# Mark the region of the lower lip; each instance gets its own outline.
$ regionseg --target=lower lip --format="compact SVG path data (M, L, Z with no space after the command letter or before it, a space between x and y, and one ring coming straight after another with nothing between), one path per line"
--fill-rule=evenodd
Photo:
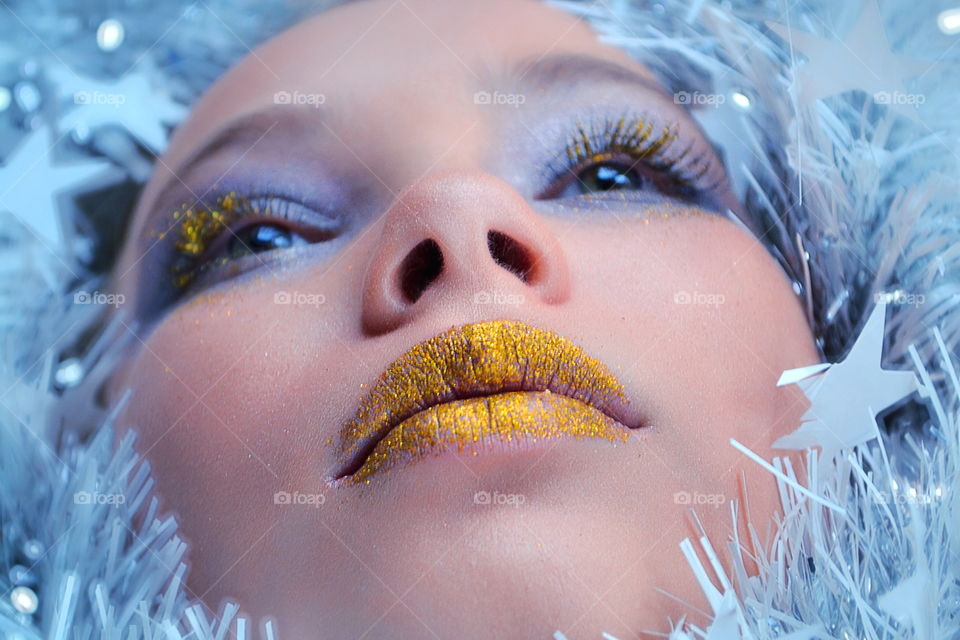
M517 445L561 438L586 439L602 439L614 442L626 442L630 430L623 424L584 402L547 391L542 392L508 392L494 395L463 399L432 406L412 416L394 428L378 443L358 470L341 480L348 484L369 484L372 477L410 465L427 456L434 456L453 451L479 455L493 443L512 443Z

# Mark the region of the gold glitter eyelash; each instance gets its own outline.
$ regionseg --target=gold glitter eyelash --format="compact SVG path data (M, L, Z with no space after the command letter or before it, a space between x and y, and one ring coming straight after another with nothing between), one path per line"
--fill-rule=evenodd
M612 121L608 120L600 127L578 122L576 132L565 148L565 160L553 173L555 182L561 181L572 174L583 165L608 161L619 155L625 155L637 161L643 161L646 166L660 173L677 187L692 187L713 167L704 153L690 158L693 143L674 151L680 138L675 126L655 126L652 121L642 116L623 115Z
M582 122L578 122L578 131L576 136L567 146L566 152L569 159L574 162L597 161L615 152L626 152L643 157L654 156L662 149L676 139L676 133L669 127L662 127L658 134L651 138L654 128L653 124L643 120L635 120L628 125L625 116L621 116L612 127L607 128L602 135L601 148L595 148L597 142Z

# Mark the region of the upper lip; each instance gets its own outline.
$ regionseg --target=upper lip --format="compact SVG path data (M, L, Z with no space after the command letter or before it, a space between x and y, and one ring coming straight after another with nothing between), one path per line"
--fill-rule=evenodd
M431 406L460 399L514 391L548 391L582 401L628 428L640 427L638 416L628 408L629 402L622 384L603 363L555 332L539 329L523 322L501 320L476 323L453 328L430 338L412 347L389 365L362 401L353 417L341 426L339 448L341 467L334 477L340 479L351 475L359 469L380 440L406 419Z

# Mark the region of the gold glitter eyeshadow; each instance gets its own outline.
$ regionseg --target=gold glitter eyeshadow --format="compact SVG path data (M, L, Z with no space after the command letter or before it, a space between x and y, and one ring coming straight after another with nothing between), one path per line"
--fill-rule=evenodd
M179 221L179 234L174 246L186 260L180 261L175 270L175 286L185 287L195 275L192 265L207 249L211 241L217 237L237 219L239 199L233 191L228 194L217 198L215 206L210 208L190 208L173 212L174 219Z
M461 445L497 440L557 438L561 435L625 440L627 435L625 421L610 417L622 415L628 402L623 386L603 363L560 335L516 321L499 320L472 324L449 330L414 346L389 366L362 401L354 418L341 427L340 453L346 463L357 467L343 473L349 483L366 482L373 473L396 467L398 462L437 452L454 443Z
M171 214L174 229L175 239L173 245L179 257L170 268L174 277L173 283L178 288L182 288L189 284L197 274L197 261L207 250L211 242L244 214L246 202L233 191L218 197L212 206L197 205L193 206L182 205ZM165 239L167 232L153 234L157 239Z
M186 287L196 276L199 270L198 262L214 240L251 209L246 199L232 191L217 198L211 207L200 204L192 206L182 205L171 213L172 223L170 227L173 231L153 232L151 235L159 240L165 239L170 232L176 237L172 244L178 256L170 268L174 286L178 288ZM202 266L205 268L224 263L225 259L220 259Z

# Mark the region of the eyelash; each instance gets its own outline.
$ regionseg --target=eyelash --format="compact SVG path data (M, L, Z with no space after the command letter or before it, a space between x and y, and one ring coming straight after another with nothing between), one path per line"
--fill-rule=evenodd
M687 135L688 145L678 149L684 139L677 131L678 125L655 127L656 119L642 114L636 115L625 114L618 117L602 116L584 124L581 120L569 137L566 147L547 167L547 188L537 196L537 200L554 199L561 190L577 179L581 171L592 165L626 157L632 169L652 173L649 177L676 196L698 203L716 190L725 181L722 176L714 176L718 170L708 147L693 151L698 141Z

